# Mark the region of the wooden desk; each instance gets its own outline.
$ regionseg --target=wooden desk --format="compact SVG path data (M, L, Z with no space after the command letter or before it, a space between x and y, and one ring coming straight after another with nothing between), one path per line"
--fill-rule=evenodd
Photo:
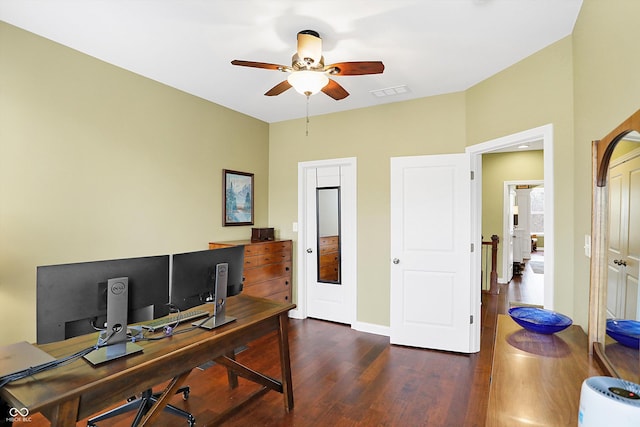
M227 315L237 317L236 321L211 331L201 328L163 340L137 342L145 349L141 353L93 367L83 359L9 384L0 390L0 398L8 403L10 407L28 408L30 413L40 412L50 420L52 426L75 426L77 420L81 420L129 397L173 378L165 391L166 399L162 399L149 412L141 425L150 425L175 391L184 381L192 368L213 360L228 368L231 387L237 385L237 374L264 386L240 405L270 390L275 390L283 394L285 411L290 411L294 407L288 339L288 311L295 308L295 304L286 304L240 294L227 300ZM234 361L233 350L273 331L277 331L282 380L276 380L253 371ZM59 342L38 346L58 359L95 344L98 334L91 334ZM221 414L220 418L230 414Z
M552 335L537 334L523 329L507 315L498 315L486 427L507 426L576 426L578 422L578 410L582 381L591 376L602 375L595 361L588 354L588 338L579 326L574 325L563 331Z

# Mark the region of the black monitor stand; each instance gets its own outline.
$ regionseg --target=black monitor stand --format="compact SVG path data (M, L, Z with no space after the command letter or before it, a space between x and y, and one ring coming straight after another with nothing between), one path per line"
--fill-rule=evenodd
M106 341L105 345L90 353L84 356L85 359L94 365L96 365L131 354L141 352L144 348L127 340L128 285L128 277L117 278L109 279L107 285L107 326L106 330L101 332L98 344Z
M206 322L194 322L192 325L201 327L207 329L213 329L236 320L234 317L226 316L227 283L228 281L228 263L221 263L216 265L214 301L214 316Z

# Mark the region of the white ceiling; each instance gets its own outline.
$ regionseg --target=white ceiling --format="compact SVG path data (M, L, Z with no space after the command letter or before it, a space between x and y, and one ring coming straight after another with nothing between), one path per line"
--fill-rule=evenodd
M317 30L322 37L325 63L364 60L382 60L387 68L379 75L333 77L351 94L345 100L336 101L321 93L310 97L309 114L316 115L465 90L483 80L571 33L583 0L253 0L0 0L0 19L6 22L133 72L267 122L274 122L306 116L306 98L291 89L276 97L267 97L262 94L287 77L279 71L231 66L231 60L238 59L289 65L296 48L296 33L305 29ZM408 93L380 98L369 91L407 85Z

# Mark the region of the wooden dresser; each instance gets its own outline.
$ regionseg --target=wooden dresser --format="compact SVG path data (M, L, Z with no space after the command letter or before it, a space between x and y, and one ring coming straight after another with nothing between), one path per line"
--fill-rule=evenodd
M244 294L286 302L291 302L292 253L292 240L279 240L260 242L252 242L248 240L235 240L237 241L209 242L209 249L214 249L232 246L244 245Z

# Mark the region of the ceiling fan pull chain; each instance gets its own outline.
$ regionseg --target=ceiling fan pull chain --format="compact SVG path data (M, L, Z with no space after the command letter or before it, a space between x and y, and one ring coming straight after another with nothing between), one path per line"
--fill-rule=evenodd
M307 95L306 98L306 136L308 136L309 132L309 95Z

